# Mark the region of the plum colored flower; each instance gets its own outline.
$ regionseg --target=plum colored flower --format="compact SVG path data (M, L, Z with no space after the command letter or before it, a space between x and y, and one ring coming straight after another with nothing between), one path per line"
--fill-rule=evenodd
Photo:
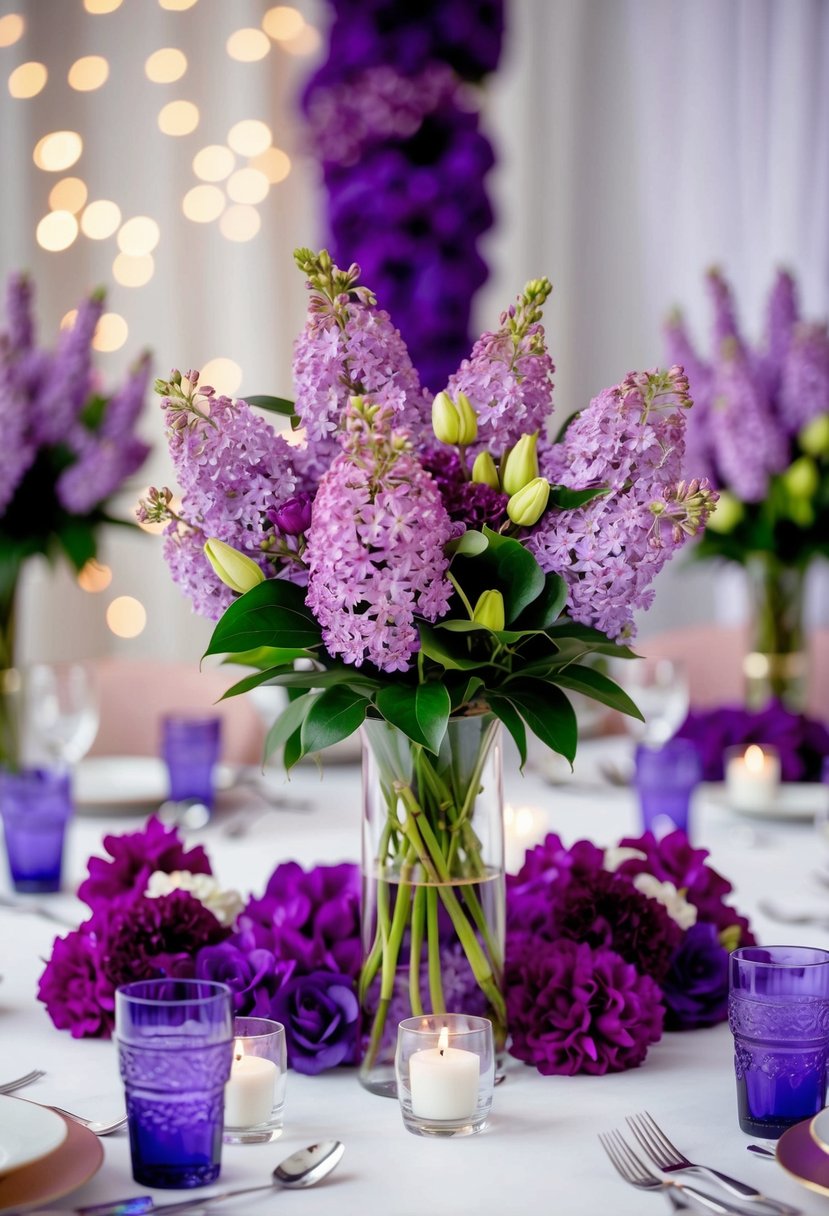
M151 816L143 829L138 832L104 836L103 845L112 860L92 857L88 863L89 876L79 887L77 896L94 909L102 906L110 910L143 895L150 877L156 871L170 872L184 870L196 874L211 874L211 867L203 847L186 848L174 827L167 827L155 816Z
M51 955L39 981L37 997L43 1002L52 1021L58 1029L68 1029L74 1038L93 1037L110 1038L114 1025L114 986L103 971L99 938L91 921L87 921L77 930L55 939Z
M602 947L595 949L564 938L554 942L534 943L531 938L520 943L506 962L508 1021L512 1038L510 1051L515 1057L536 1066L543 1075L574 1075L581 1072L598 1075L638 1066L646 1058L648 1047L661 1037L664 1013L660 990L650 977L644 976L612 950Z
M280 532L286 535L297 536L306 533L311 524L313 496L307 492L302 492L285 501L280 507L270 509L267 513L269 519Z
M350 977L326 971L314 971L306 975L292 977L279 988L273 1002L273 1015L285 1026L289 1065L299 1072L314 1075L341 1064L353 1062L356 1042L359 1007L353 981Z
M274 997L279 988L294 973L295 963L278 961L270 951L261 948L245 951L231 941L226 941L203 947L195 956L195 977L225 983L231 990L235 1014L242 1016L271 1017Z
M182 975L193 970L192 959L200 947L217 943L225 939L229 932L196 898L181 889L154 899L141 896L116 912L109 923L101 949L102 967L109 981L116 987L136 980L168 974Z
M727 1019L729 986L728 969L728 952L721 943L714 924L699 922L688 930L661 985L666 1007L666 1029L672 1030L697 1028L716 1024Z
M756 743L774 746L780 755L782 777L786 781L820 781L823 757L829 754L829 729L821 722L790 710L775 700L761 710L753 711L740 706L725 706L709 710L691 711L677 733L677 737L691 739L698 749L703 767L703 781L720 781L724 780L724 752L726 748L742 744Z

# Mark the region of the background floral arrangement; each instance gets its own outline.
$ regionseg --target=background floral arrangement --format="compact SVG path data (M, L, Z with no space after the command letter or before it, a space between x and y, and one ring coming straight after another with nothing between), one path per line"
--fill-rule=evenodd
M702 711L691 711L676 735L694 741L703 766L702 780L721 782L724 778L724 752L726 748L742 744L756 743L773 746L779 753L783 780L813 782L821 781L823 760L829 755L829 729L821 722L790 710L773 700L762 710L752 711L739 706L728 706Z
M219 887L202 846L186 850L176 831L152 817L142 831L104 838L108 859L92 857L78 893L92 911L78 929L56 940L37 992L55 1025L77 1037L109 1037L114 1025L114 990L119 984L162 975L195 976L228 984L237 1014L274 1017L286 1026L289 1064L307 1075L355 1061L358 1031L357 979L360 967L359 867L347 863L303 869L293 862L277 865L261 897L242 898ZM528 852L520 872L508 879L507 1004L512 1054L546 1073L605 1073L639 1065L663 1030L711 1025L726 1018L728 950L754 941L746 921L724 900L732 886L705 862L706 850L694 849L678 830L658 842L650 833L605 851L584 840L567 850L555 834Z
M312 147L323 168L330 242L335 258L356 257L397 321L423 383L441 387L469 349L471 301L488 274L478 247L482 235L493 223L484 180L495 159L491 144L479 127L475 85L498 66L503 33L503 0L424 0L414 8L392 0L329 0L333 15L326 58L307 85L303 101Z

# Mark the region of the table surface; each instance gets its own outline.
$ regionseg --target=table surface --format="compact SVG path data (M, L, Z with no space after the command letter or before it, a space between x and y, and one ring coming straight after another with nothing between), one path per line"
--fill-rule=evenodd
M604 1077L545 1077L509 1058L504 1083L496 1089L492 1119L484 1135L445 1141L418 1138L405 1130L396 1103L363 1091L352 1068L312 1078L289 1073L284 1137L272 1145L224 1147L221 1187L265 1184L278 1161L299 1147L331 1136L343 1139L347 1152L337 1172L311 1195L282 1191L278 1211L341 1216L342 1211L439 1216L512 1212L520 1207L564 1216L612 1212L622 1216L664 1210L664 1198L646 1196L621 1182L598 1144L597 1132L623 1126L625 1115L648 1109L690 1159L705 1161L811 1213L827 1213L829 1201L797 1184L778 1165L745 1151L750 1139L738 1129L730 1033L725 1025L710 1029L664 1035L639 1069ZM30 914L0 908L0 1081L38 1066L48 1076L20 1093L30 1100L57 1104L102 1121L124 1112L113 1043L74 1039L54 1028L35 996L38 977L55 935L55 926ZM829 846L809 823L748 820L733 813L704 787L697 792L692 811L692 839L710 849L712 863L735 884L734 902L749 915L761 941L825 945L827 933L810 927L789 928L774 924L756 911L764 895L790 907L829 909L829 892L817 879L829 871ZM361 774L356 766L327 767L322 780L313 766L297 772L285 791L311 801L311 810L269 810L238 840L226 835L227 812L189 840L205 844L220 882L246 893L261 890L275 864L292 858L306 864L358 859ZM606 845L637 829L637 810L632 792L596 781L596 759L622 746L617 740L585 743L572 783L553 785L538 772L505 773L506 801L540 808L547 825L569 843L584 837ZM71 895L106 832L135 830L142 819L132 813L77 816L71 828L64 893L50 898L51 906L79 919L84 909ZM103 1140L106 1161L93 1180L56 1206L66 1209L147 1191L132 1181L127 1137L123 1132ZM215 1209L265 1216L274 1197L266 1194ZM180 1192L157 1191L160 1204L187 1197ZM270 774L270 789L282 779Z

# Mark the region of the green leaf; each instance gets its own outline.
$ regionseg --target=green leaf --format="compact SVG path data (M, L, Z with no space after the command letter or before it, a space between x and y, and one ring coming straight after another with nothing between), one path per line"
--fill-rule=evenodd
M253 650L239 652L225 658L224 663L258 668L263 670L291 662L296 659L303 658L313 659L316 655L306 648L261 646Z
M526 761L527 756L526 739L526 731L524 722L514 704L507 698L489 694L488 703L493 713L497 716L507 729L515 742L519 753L522 771Z
M97 549L94 528L89 522L81 518L70 518L61 523L57 536L59 542L69 560L76 570L80 571L87 562L96 556Z
M231 653L251 650L261 646L303 649L321 645L322 639L319 625L304 604L305 590L286 580L273 578L258 584L232 603L217 624L205 655Z
M292 664L284 664L249 674L224 692L220 700L225 700L237 695L243 694L280 675L293 671Z
M317 696L301 727L302 754L319 751L346 738L359 728L365 718L370 703L367 698L344 686L336 686L327 689Z
M532 554L518 541L501 535L485 526L483 532L489 543L484 560L492 564L497 572L499 585L504 596L506 621L510 624L514 622L526 606L539 596L545 586L545 576Z
M288 417L292 417L296 414L295 403L285 398L269 395L252 395L244 398L248 405L253 406Z
M572 509L577 508L599 497L608 495L611 491L609 487L597 487L579 490L559 485L553 485L550 492L549 505L561 509Z
M480 531L469 529L459 537L449 540L443 549L447 555L462 554L469 556L475 556L485 551L490 543Z
M565 618L548 627L546 631L549 637L554 641L558 643L560 639L569 639L586 644L585 649L598 653L605 654L620 658L634 658L639 657L630 648L611 639L603 632L590 626L584 625Z
M484 687L484 681L478 676L473 676L466 678L462 676L454 676L449 675L445 677L447 690L450 695L450 699L453 712L473 701L480 689Z
M545 575L545 583L541 593L521 614L515 625L519 630L547 630L558 618L566 605L568 592L567 585L563 577L553 571Z
M287 743L295 733L299 731L307 715L320 694L308 693L290 702L273 723L266 738L264 753L265 762L274 751L282 745ZM286 754L284 760L286 768L290 768ZM297 756L293 763L301 757Z
M339 685L349 685L356 690L365 690L366 694L380 686L380 682L362 673L359 669L344 665L338 665L327 670L305 671L292 671L274 677L273 684L288 688L301 688L319 689Z
M442 684L431 682L414 686L388 685L376 695L375 704L386 720L399 729L414 742L437 754L446 732L451 706L449 694Z
M592 699L630 716L645 721L642 713L624 690L612 680L593 668L576 664L572 664L561 671L555 673L554 680L556 684L584 694Z
M564 420L558 431L554 441L555 444L560 444L564 438L569 428L580 416L581 411L576 411Z
M418 620L417 624L421 643L421 649L424 655L448 669L461 670L476 668L485 665L478 659L470 658L467 654L456 649L453 645L452 635L445 632L442 636L422 620Z
M563 692L554 685L542 680L532 679L518 679L509 681L504 690L534 734L553 750L561 754L572 764L576 751L578 735L576 716L571 704Z
M289 772L302 757L301 730L297 729L288 739L285 743L283 751L283 762L285 769Z

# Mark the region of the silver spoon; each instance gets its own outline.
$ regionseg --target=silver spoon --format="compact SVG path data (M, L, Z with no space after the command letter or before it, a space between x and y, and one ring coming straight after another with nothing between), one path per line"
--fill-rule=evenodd
M274 1169L271 1183L238 1189L228 1190L178 1203L156 1205L151 1196L140 1196L107 1204L95 1205L74 1209L80 1216L141 1216L145 1213L178 1213L200 1208L231 1198L269 1190L277 1186L293 1189L312 1187L330 1174L340 1161L345 1150L344 1146L339 1140L330 1140L309 1146L294 1153L285 1159Z
M765 1158L775 1158L776 1154L772 1151L764 1147L753 1144L746 1145L747 1150Z

